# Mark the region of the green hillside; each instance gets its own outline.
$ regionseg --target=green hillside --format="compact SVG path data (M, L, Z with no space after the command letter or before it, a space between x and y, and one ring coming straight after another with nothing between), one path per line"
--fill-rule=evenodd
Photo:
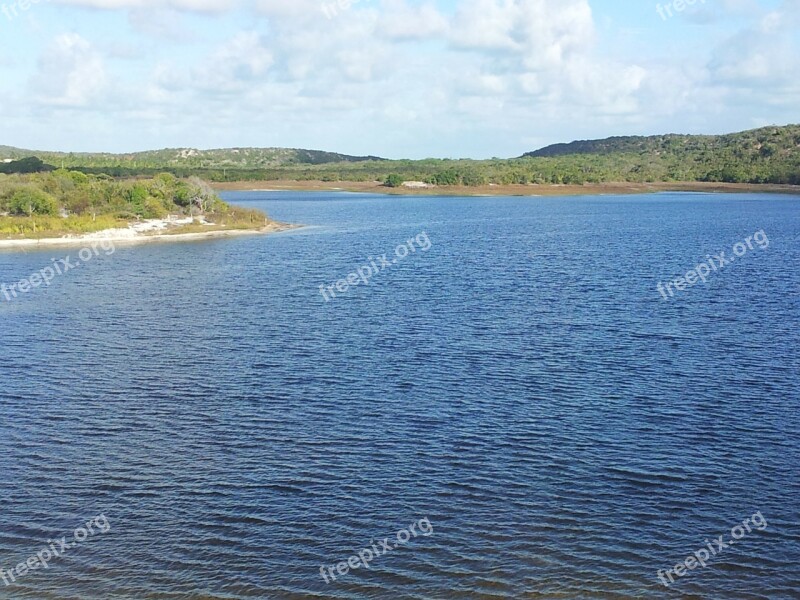
M669 135L642 137L615 137L599 140L576 141L568 144L558 144L525 154L522 158L555 160L563 164L570 164L593 176L599 175L606 181L608 175L619 174L626 181L634 180L637 173L647 181L716 181L739 183L800 183L800 124L781 127L767 127L733 134L713 136L701 135Z
M500 184L552 184L684 182L711 182L800 185L800 125L770 127L722 136L669 135L645 137L620 137L555 145L511 159L471 160L466 159L386 160L374 157L357 157L327 152L272 148L247 148L212 150L173 149L122 155L110 154L69 154L23 150L0 146L0 161L36 157L49 166L62 167L94 175L108 175L113 177L154 176L165 171L182 178L194 176L214 182L237 181L309 180L336 181L389 181L396 185L404 181L422 181L440 186ZM16 172L13 165L5 172Z
M317 165L331 163L340 163L383 160L378 157L361 157L313 150L274 148L239 148L204 150L186 148L158 150L127 154L95 153L64 153L44 151L35 151L4 146L0 146L0 159L17 159L35 155L47 163L68 168L76 167L105 168L162 169L167 167L189 169L217 169L221 168L252 169L280 167L295 165Z
M580 154L634 153L675 154L688 157L703 152L724 152L734 150L748 152L753 157L771 156L777 153L795 153L800 146L800 124L781 127L769 127L731 134L714 136L706 135L676 135L614 137L598 140L577 141L566 144L557 144L523 155L527 157L553 157Z

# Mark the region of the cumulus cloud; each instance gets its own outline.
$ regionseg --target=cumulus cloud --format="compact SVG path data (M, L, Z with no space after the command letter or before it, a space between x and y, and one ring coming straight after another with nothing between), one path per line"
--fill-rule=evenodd
M294 0L290 2L283 0L256 0L255 5L257 11L264 16L282 18L307 19L313 18L318 19L324 14L322 0ZM331 3L336 4L338 0L326 0L326 3Z
M42 104L71 108L86 108L104 94L108 81L105 63L99 52L83 37L75 33L59 35L44 52L38 61L38 71L31 81L31 88L37 101Z
M764 86L771 93L778 89L788 87L797 88L797 75L800 71L800 46L798 42L797 27L800 22L800 0L786 0L776 9L768 12L760 18L756 24L741 31L717 47L709 66L712 78L717 82L737 85L743 90L748 90L752 86Z
M155 38L177 41L189 41L193 37L185 26L182 12L173 8L163 7L154 7L152 8L137 8L129 11L129 22L136 31Z
M382 15L377 25L377 31L382 32L387 38L395 40L419 40L435 38L446 34L449 28L449 24L447 20L434 5L429 3L418 6L409 5L402 0L388 0L384 3Z
M161 9L170 8L182 11L213 13L225 12L237 6L236 0L54 0L56 3L97 9L115 10L122 9Z
M274 61L273 55L265 38L257 32L249 31L236 34L231 40L213 52L198 68L196 74L196 81L208 89L215 89L221 91L236 91L260 80L266 73Z
M460 0L454 8L441 0L360 0L343 9L337 0L53 0L62 5L92 10L79 14L126 28L124 36L99 31L85 19L73 23L78 33L59 33L48 47L37 46L38 69L29 79L28 100L48 107L95 108L105 115L123 114L145 128L154 123L176 136L173 145L191 144L179 136L203 134L230 145L247 144L255 130L270 133L261 143L274 146L284 134L289 143L359 153L402 154L405 147L430 155L451 147L461 154L480 152L503 154L499 147L543 139L547 131L557 138L628 132L630 127L655 132L672 121L705 124L703 118L724 115L735 105L796 106L798 92L797 23L800 0L790 0L762 9L762 0L716 0L707 2L696 16L707 30L676 18L668 29L656 16L655 25L676 36L675 44L659 58L655 44L645 53L612 37L625 27L612 21L592 0ZM676 53L681 36L700 31L715 33ZM479 136L490 137L491 149ZM463 148L468 137L474 146Z
M452 30L451 40L455 47L465 49L506 51L522 55L531 66L553 64L562 60L571 52L584 50L594 41L594 25L592 12L587 0L467 0L458 10Z
M452 46L473 56L475 68L466 71L458 87L463 93L482 96L495 95L507 103L523 102L525 97L536 112L566 113L578 107L584 112L600 115L633 113L640 110L641 103L637 96L648 76L648 69L635 63L626 64L606 58L597 48L597 37L593 12L587 0L468 0L458 10L448 38ZM472 103L479 108L483 103Z

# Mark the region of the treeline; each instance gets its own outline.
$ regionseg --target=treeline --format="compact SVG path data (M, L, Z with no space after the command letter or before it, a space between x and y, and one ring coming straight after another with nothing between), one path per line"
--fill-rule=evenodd
M584 175L593 180L609 181L609 177L626 177L618 181L692 181L746 183L800 184L800 126L792 125L783 127L769 127L727 135L708 136L671 135L643 137L619 137L554 145L529 154L524 157L533 160L551 160L572 177Z
M165 170L180 178L194 176L213 182L240 181L378 181L385 182L391 174L405 181L420 181L441 186L456 185L475 186L489 184L574 184L616 182L686 182L690 181L744 183L800 184L800 150L771 155L768 146L763 155L742 156L730 150L726 152L705 151L690 155L644 152L639 153L585 154L564 156L510 159L492 159L483 161L435 159L416 161L388 161L332 164L261 169L195 169L184 168L140 169L118 167L102 168L78 168L83 173L121 178L144 176L149 177Z
M10 216L57 215L113 215L118 218L162 218L170 214L204 214L226 209L226 205L207 184L196 178L181 180L167 173L145 180L115 180L105 175L91 176L76 171L56 170L51 172L26 175L0 176L0 212Z
M152 177L165 171L180 179L195 177L214 182L239 181L377 181L397 185L405 181L420 181L439 186L501 184L574 184L616 182L713 182L769 184L800 184L800 126L764 128L725 136L656 136L645 138L613 138L554 146L514 159L464 160L433 159L421 160L363 160L370 157L353 157L337 162L312 163L344 156L325 153L305 155L303 151L280 149L236 149L213 151L187 151L176 158L174 150L121 156L109 155L41 155L46 160L67 162L71 170L95 177L105 176L119 178Z
M141 168L119 167L77 167L71 170L92 177L120 179L151 178L167 172L177 179L197 178L212 182L289 180L294 181L386 181L390 175L403 181L418 181L441 186L461 185L472 186L491 184L574 184L613 182L687 182L692 181L742 183L800 184L800 150L788 155L767 155L746 159L730 153L703 152L689 157L647 152L643 153L586 154L564 156L510 159L492 159L483 161L435 159L416 161L389 161L350 163L336 163L314 166L310 165L264 169L195 169L182 167Z
M19 160L11 160L10 162L0 163L0 173L9 174L24 174L46 172L55 170L54 166L44 163L39 157L29 157Z
M117 167L136 170L149 169L159 172L169 168L183 168L192 170L218 168L245 169L282 167L292 165L315 165L333 163L371 161L384 160L374 156L354 156L330 152L300 149L278 148L234 148L210 150L182 149L165 149L127 154L38 152L5 146L0 146L0 157L16 159L32 156L37 156L45 162L73 170L79 167L112 168Z

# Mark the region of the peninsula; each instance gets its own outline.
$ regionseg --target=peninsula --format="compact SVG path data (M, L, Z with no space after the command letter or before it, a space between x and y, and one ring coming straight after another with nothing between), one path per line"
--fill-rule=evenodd
M50 168L39 159L31 158L15 164L5 163L19 169L33 172L0 175L0 248L7 248L49 245L77 245L99 241L138 243L162 240L176 241L280 231L291 226L273 221L263 212L230 205L222 201L208 184L196 177L181 179L169 173L163 173L151 178L114 179L107 175L88 175L78 171Z
M77 243L99 237L121 241L147 241L249 234L277 231L290 226L272 221L262 212L227 205L214 190L344 191L429 196L554 196L651 193L669 191L706 192L754 192L800 194L800 125L770 126L726 135L660 135L645 137L616 137L552 145L515 158L482 160L462 159L389 160L374 156L356 156L322 151L276 148L237 148L213 150L173 149L126 154L41 152L0 145L0 248L17 245Z

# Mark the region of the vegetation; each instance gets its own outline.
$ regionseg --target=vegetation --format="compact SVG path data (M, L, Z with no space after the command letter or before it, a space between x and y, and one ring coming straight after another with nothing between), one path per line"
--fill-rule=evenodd
M48 216L35 216L31 218L9 217L0 217L0 239L17 239L35 237L59 237L71 234L85 234L108 229L127 227L128 221L116 218L110 215L102 215L95 219L77 216L73 216L65 218Z
M23 159L34 154L44 161L42 169L49 164L64 166L91 176L132 177L152 177L166 171L179 178L196 177L215 182L271 180L381 182L388 187L402 185L402 181L420 181L441 186L499 184L574 184L616 182L707 182L800 184L800 125L770 127L724 136L699 136L677 135L620 138L556 145L512 159L468 160L431 159L423 160L384 160L373 157L355 157L314 151L281 149L167 150L126 155L37 153L0 146L0 159Z
M549 159L562 165L566 161L581 166L594 176L608 176L609 158L618 164L617 173L628 177L619 181L696 181L742 183L800 184L800 125L781 127L770 127L722 136L700 136L672 135L641 137L616 137L603 140L585 141L554 145L524 156L533 159Z
M395 188L403 186L404 181L403 177L395 173L391 173L385 180L384 185L387 187Z
M264 226L266 217L263 213L231 206L222 201L206 183L195 177L184 180L165 172L150 179L115 180L105 175L88 175L81 172L60 169L52 171L28 174L0 175L0 237L24 237L34 234L54 236L75 233L86 233L117 227L124 227L133 220L163 218L169 215L205 217L216 224L216 229L252 229Z
M22 159L32 156L37 156L45 162L65 168L88 167L104 169L120 168L126 171L146 171L170 169L198 170L209 169L252 169L282 167L296 165L317 165L346 162L381 161L380 157L368 156L360 157L328 152L298 149L270 148L238 148L207 150L185 149L168 149L119 155L104 153L65 153L32 151L4 146L0 146L0 158L13 159Z
M45 164L39 157L28 157L20 160L10 160L10 162L0 164L0 173L4 173L8 174L13 173L35 173L55 170L55 168L50 165Z

